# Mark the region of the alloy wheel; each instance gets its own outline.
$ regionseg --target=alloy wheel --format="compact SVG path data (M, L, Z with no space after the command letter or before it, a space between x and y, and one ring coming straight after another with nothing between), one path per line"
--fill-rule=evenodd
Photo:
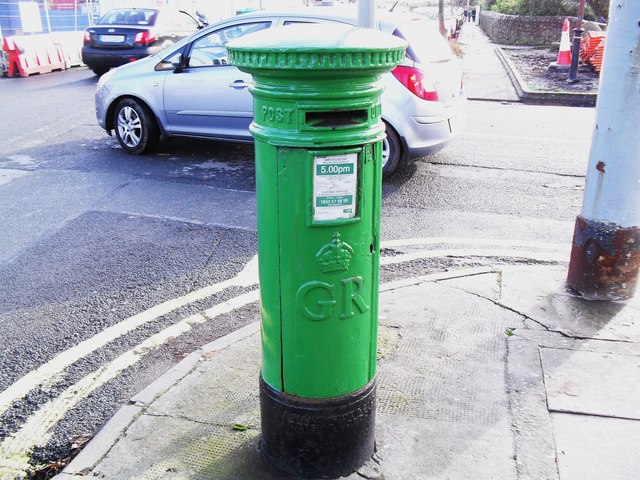
M390 154L390 150L389 141L387 137L385 137L382 143L382 166L383 170L384 168L387 164L389 160Z
M117 122L117 126L120 137L127 146L134 149L140 142L142 134L142 123L140 117L134 108L125 105L119 112Z

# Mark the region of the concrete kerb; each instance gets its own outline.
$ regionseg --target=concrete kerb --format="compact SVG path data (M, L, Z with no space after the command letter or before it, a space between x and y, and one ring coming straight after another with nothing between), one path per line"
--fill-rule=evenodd
M256 321L229 334L213 341L189 355L151 384L130 399L130 404L123 406L116 413L63 471L59 478L72 478L83 477L89 474L107 454L128 429L150 406L153 402L197 368L201 362L212 357L218 352L259 332L260 328L259 322Z
M513 84L522 103L536 105L574 106L585 107L595 107L597 99L597 94L593 93L550 92L543 92L531 90L516 67L504 52L503 49L508 49L508 47L502 46L495 46L495 51L499 59L505 68Z

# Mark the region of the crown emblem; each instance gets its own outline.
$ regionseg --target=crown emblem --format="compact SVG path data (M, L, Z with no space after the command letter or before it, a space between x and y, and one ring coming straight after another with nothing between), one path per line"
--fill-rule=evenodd
M340 240L340 233L334 231L332 241L324 245L316 254L316 261L320 267L323 273L335 273L344 271L348 269L354 254L353 248Z

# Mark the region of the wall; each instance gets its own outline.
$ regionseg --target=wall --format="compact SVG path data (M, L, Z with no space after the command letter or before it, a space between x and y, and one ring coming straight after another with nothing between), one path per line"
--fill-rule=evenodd
M565 17L547 17L508 15L489 11L482 11L480 17L480 25L485 34L495 43L506 45L548 45L559 42ZM588 30L600 30L600 27L592 22L585 22L583 26ZM569 17L572 30L577 20L575 17Z

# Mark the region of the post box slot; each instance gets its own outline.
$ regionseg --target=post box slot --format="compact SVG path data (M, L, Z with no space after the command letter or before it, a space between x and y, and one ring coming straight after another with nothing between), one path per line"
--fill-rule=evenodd
M357 126L366 124L368 120L368 113L366 109L359 109L357 110L344 110L313 112L306 112L305 119L307 126L317 128L335 128Z

